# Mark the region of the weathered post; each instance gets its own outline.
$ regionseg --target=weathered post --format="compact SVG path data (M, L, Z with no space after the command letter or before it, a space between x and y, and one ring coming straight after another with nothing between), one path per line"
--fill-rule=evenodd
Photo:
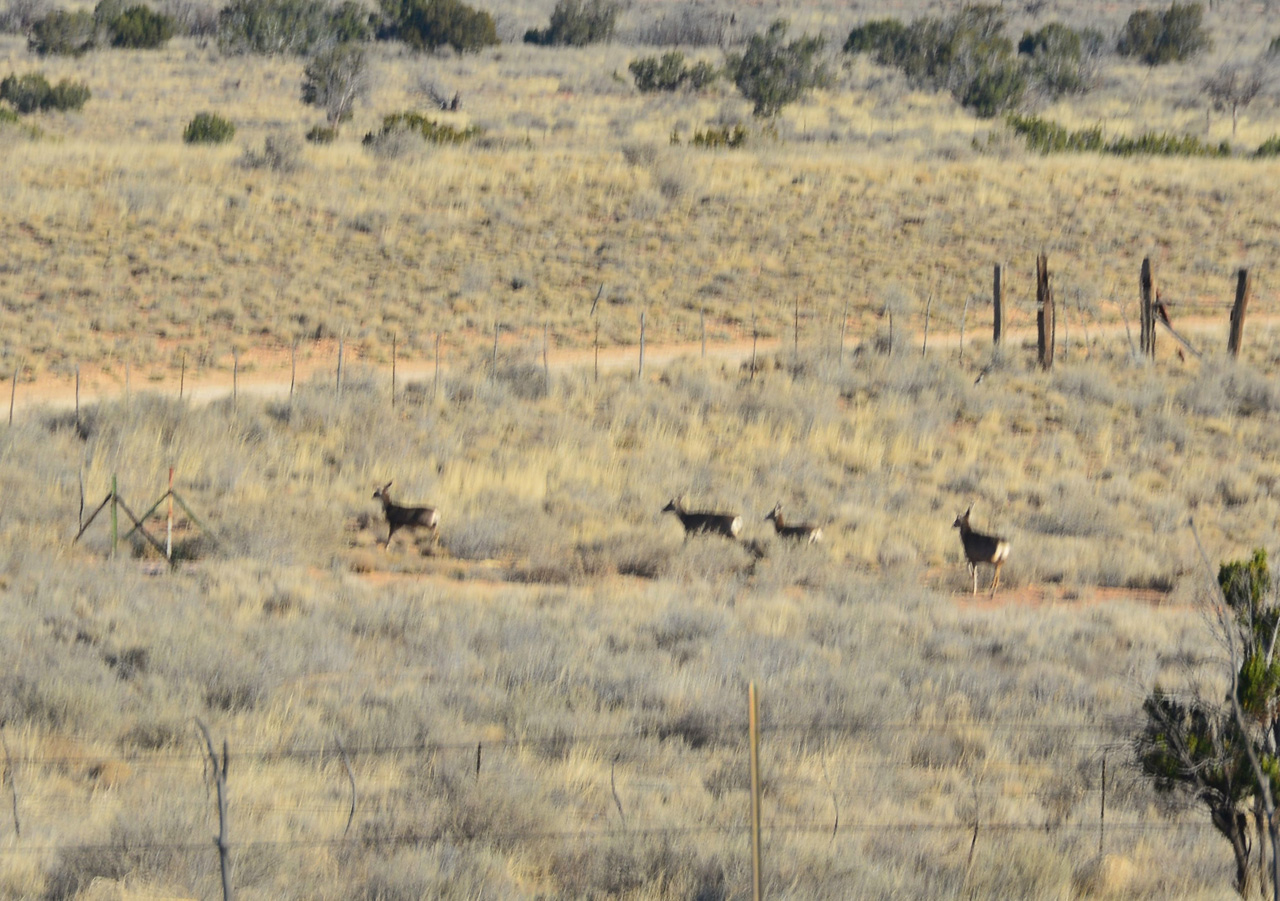
M639 358L638 377L643 379L646 330L646 312L642 310L640 320L640 333Z
M397 336L393 331L392 342L392 356L391 387L391 406L394 411L396 399L397 339Z
M1242 345L1245 314L1249 298L1250 284L1249 273L1247 269L1241 268L1237 274L1237 284L1235 301L1231 311L1228 350L1233 358L1238 358Z
M998 347L1001 341L1003 328L1003 299L1002 276L1002 266L997 262L994 266L993 287L993 345Z
M1054 305L1046 254L1042 253L1037 257L1037 314L1038 336L1038 362L1042 369L1048 370L1052 368L1054 353Z
M214 842L218 849L220 860L221 877L224 901L233 901L234 896L231 875L228 811L227 773L228 755L228 746L225 738L220 760L216 752L208 730L202 721L197 718L196 722L203 735L216 789L219 821L219 832Z
M755 683L751 682L748 687L749 701L749 753L751 796L751 847L753 870L753 901L762 901L761 820L761 785L759 765L759 706Z
M1140 278L1141 303L1140 310L1141 321L1140 338L1140 351L1142 356L1153 361L1155 354L1155 321L1154 284L1152 268L1149 257L1145 257L1142 263Z
M185 351L181 354L180 375L180 382L179 399L180 401L184 398L185 380ZM77 380L78 378L78 368L77 370Z
M118 541L118 485L117 476L113 475L112 480L110 516L111 536L111 557L115 557Z

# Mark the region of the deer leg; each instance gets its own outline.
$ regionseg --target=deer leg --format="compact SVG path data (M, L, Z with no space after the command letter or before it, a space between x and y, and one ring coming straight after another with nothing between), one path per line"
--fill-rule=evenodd
M1000 563L996 563L994 566L994 572L993 581L991 587L991 595L993 598L998 586L1000 577Z
M969 566L973 581L973 589L972 594L976 596L977 574L977 569L976 564L970 563Z

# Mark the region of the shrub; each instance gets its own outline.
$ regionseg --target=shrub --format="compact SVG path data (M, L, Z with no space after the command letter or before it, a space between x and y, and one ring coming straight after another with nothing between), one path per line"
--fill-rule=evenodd
M1226 141L1216 145L1207 144L1192 136L1146 133L1135 138L1121 137L1105 143L1099 127L1071 132L1060 125L1035 117L1023 117L1012 115L1005 120L1013 130L1026 138L1028 148L1042 153L1061 152L1102 152L1120 156L1143 155L1183 156L1215 158L1231 156L1230 144Z
M390 136L407 134L417 136L428 143L441 144L460 144L473 139L480 134L480 129L473 125L461 130L457 129L450 125L438 123L417 112L408 111L385 116L380 131L367 133L362 143L367 146L375 146Z
M267 135L260 153L247 148L241 159L241 165L246 168L255 169L267 169L277 172L288 173L296 171L301 166L301 144L295 137L285 134Z
M40 111L54 110L65 111L81 109L92 94L85 84L64 79L52 87L42 73L29 73L22 76L11 75L0 81L0 99L12 104L17 113L24 114Z
M747 138L747 130L741 125L736 125L731 128L727 126L696 131L691 144L696 147L713 149L724 148L736 149L744 145Z
M1053 98L1072 93L1082 93L1087 89L1093 73L1094 62L1099 54L1104 40L1103 35L1095 29L1088 29L1078 32L1060 23L1052 23L1035 32L1025 32L1018 46L1018 54L1029 58L1030 78L1045 94Z
M358 43L341 43L317 53L305 66L302 87L302 99L304 103L325 109L329 127L336 130L340 123L350 118L355 103L367 94L369 89L365 50Z
M334 142L337 136L337 129L332 127L317 125L310 129L305 136L306 140L311 143L322 144L329 144Z
M12 110L0 106L0 126L15 124L20 121L18 114Z
M628 67L633 76L637 89L642 92L673 91L677 90L685 80L687 73L684 63L684 55L676 50L663 55L660 59L655 57L642 58L632 61Z
M1259 158L1280 156L1280 136L1273 136L1265 141L1255 152L1254 156Z
M493 16L487 12L474 9L457 0L381 0L384 13L391 24L390 33L415 49L433 51L442 46L450 46L459 53L474 52L499 43Z
M0 9L0 33L4 33L21 35L29 33L34 24L49 13L50 0L11 0Z
M235 126L229 121L213 113L201 112L196 115L186 127L183 134L184 142L190 144L204 143L209 144L216 144L229 142L235 134Z
M74 13L58 10L33 24L28 43L31 50L40 55L65 55L78 56L93 48L97 30L97 25L92 14L85 10L79 10Z
M329 36L336 43L364 42L372 40L375 35L375 17L361 4L353 0L345 0L329 12Z
M845 45L849 52L862 52L874 48L877 62L897 68L916 85L949 91L956 100L983 117L991 117L1019 103L1026 86L1026 71L1016 56L1011 41L1003 35L1005 24L1003 11L995 6L971 5L947 19L919 18L904 28L892 20L880 20L854 30Z
M546 29L529 29L524 36L525 43L547 46L584 46L594 43L607 42L613 38L621 6L614 0L558 0Z
M843 48L844 52L852 54L863 53L873 53L880 55L887 48L894 48L901 45L907 33L907 27L897 19L881 19L870 21L851 30Z
M1101 129L1097 127L1090 129L1071 132L1059 124L1036 117L1028 117L1009 115L1006 120L1011 128L1026 139L1028 148L1046 154L1056 152L1096 152L1103 150L1104 144Z
M744 96L753 102L753 114L759 117L773 117L786 105L798 99L810 90L828 83L828 74L818 57L824 46L822 38L805 36L783 45L788 26L785 20L776 20L765 33L751 36L746 51L727 57L725 69Z
M220 51L227 55L252 54L272 55L285 54L306 55L330 36L330 14L324 0L232 0L218 15L217 41Z
M146 6L132 6L109 22L107 27L110 34L112 46L131 49L155 49L163 46L175 33L175 22L166 15L154 12Z
M1203 9L1198 3L1184 4L1174 3L1163 13L1144 9L1138 10L1130 15L1118 38L1116 50L1122 56L1135 57L1150 66L1183 61L1209 48L1212 42L1203 26Z

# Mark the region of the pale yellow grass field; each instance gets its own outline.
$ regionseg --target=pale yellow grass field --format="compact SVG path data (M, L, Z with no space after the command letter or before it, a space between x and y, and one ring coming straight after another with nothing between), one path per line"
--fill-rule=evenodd
M727 86L700 97L637 97L625 73L635 46L551 52L511 44L476 58L428 59L379 49L375 95L332 147L305 147L296 174L241 168L240 156L280 129L298 135L321 118L298 101L298 60L228 60L185 40L162 52L37 61L4 36L0 68L88 80L95 95L81 115L42 117L37 142L6 134L0 147L1 364L63 387L56 411L25 405L0 442L0 735L22 833L0 818L0 893L7 897L215 897L212 801L191 717L230 743L238 898L742 898L748 881L744 715L747 682L762 691L769 898L1229 898L1228 851L1199 811L1168 812L1130 767L1125 742L1150 686L1220 678L1200 607L1206 575L1187 522L1192 515L1212 564L1280 545L1274 438L1280 414L1269 267L1276 254L1275 163L1032 157L943 98L915 92L861 60L744 151L712 153L668 145L669 134L750 118ZM1193 84L1234 46L1250 57L1269 40L1270 11L1255 26L1218 11L1216 55L1176 73L1108 64L1100 93L1043 111L1062 122L1124 131L1204 129ZM135 559L111 560L102 520L71 546L81 492L92 509L115 477L135 510L162 494L172 465L182 494L217 535L173 574L146 576ZM384 113L416 106L422 76L464 96L462 119L487 129L483 144L384 160L358 146ZM1222 325L1191 333L1207 359L1178 361L1164 335L1155 365L1133 361L1123 316L1135 327L1138 266L1149 254L1177 322L1207 316ZM300 340L307 370L294 398L177 402L177 368L226 384L233 351L255 376ZM972 502L975 521L1013 539L1001 602L972 601L952 518ZM543 327L556 353L635 345L643 312L649 342L688 342L688 357L635 374L556 366L542 383ZM1041 374L1021 339L1034 324L1033 260L1047 251L1061 304L1058 367ZM441 506L440 548L386 536L370 491L390 478L397 499ZM745 544L690 539L659 509L674 494L745 515ZM1242 363L1225 360L1226 303L1240 266L1253 270L1255 316ZM1014 341L993 356L988 325L991 265L1006 262ZM826 528L819 548L785 548L762 517L775 503ZM204 108L238 123L233 147L187 148L180 132ZM791 15L796 28L842 35L857 18L847 8L811 7ZM64 400L77 364L99 379L78 431ZM1280 129L1269 99L1242 121L1241 146L1255 145ZM1097 4L1046 11L1118 28L1131 6ZM508 10L504 35L546 22L549 3ZM697 359L703 312L712 344L739 343L731 362ZM754 377L739 367L754 325L770 342ZM1100 858L1097 812L1105 756L1111 830ZM417 365L389 406L391 336L404 365ZM327 366L339 337L351 356L341 398ZM427 372L440 333L447 363L438 395ZM351 800L342 744L359 794L351 834L344 831ZM505 326L496 373L489 370L494 324ZM744 28L778 9L741 9ZM921 358L926 304L933 343Z

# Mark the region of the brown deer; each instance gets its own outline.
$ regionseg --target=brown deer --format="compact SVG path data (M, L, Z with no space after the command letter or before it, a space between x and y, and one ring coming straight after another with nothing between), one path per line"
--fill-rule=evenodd
M730 513L704 512L692 512L685 509L683 495L670 500L661 512L672 512L679 518L685 530L686 540L691 534L708 533L718 534L731 539L736 539L741 528L742 520L741 515Z
M990 591L993 597L999 583L1001 567L1007 558L1010 550L1010 544L1006 539L996 536L979 533L970 528L969 519L972 506L954 520L953 526L959 529L967 564L973 578L973 594L976 595L977 583L977 568L980 563L990 564L995 569Z
M394 503L388 491L392 483L390 481L374 491L373 499L381 500L389 529L386 547L389 548L391 538L399 528L413 529L426 528L431 532L433 545L438 536L439 513L435 508L424 506L401 506Z
M772 512L765 517L765 521L773 520L778 536L808 543L820 542L822 535L822 527L812 524L788 524L784 522L781 502L778 502Z

